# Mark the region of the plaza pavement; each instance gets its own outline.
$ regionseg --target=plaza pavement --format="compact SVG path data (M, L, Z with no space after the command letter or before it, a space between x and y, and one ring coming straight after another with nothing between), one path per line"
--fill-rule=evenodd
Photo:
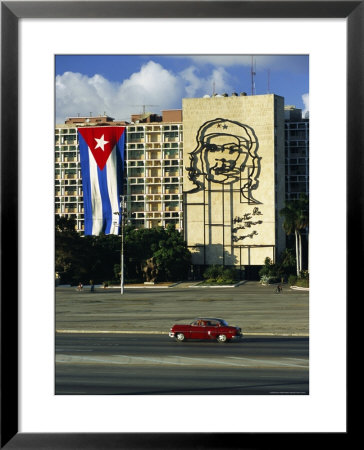
M128 333L167 334L172 324L182 320L190 320L199 316L224 318L229 324L241 326L245 335L309 336L309 290L293 289L284 284L283 293L275 294L273 285L263 286L257 282L248 281L235 287L199 287L193 282L153 285L126 285L122 296L119 287L104 289L97 285L94 293L88 285L79 293L75 287L56 287L55 292L56 333Z

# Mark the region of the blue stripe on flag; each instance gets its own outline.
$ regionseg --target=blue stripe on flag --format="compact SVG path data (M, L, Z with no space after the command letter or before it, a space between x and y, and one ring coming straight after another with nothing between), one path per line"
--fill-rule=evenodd
M92 235L92 214L91 191L90 169L89 162L89 150L87 144L83 138L80 133L78 133L79 139L80 158L82 162L81 166L82 184L83 193L84 215L84 235Z
M125 144L124 146L125 138L125 130L124 132L117 143L117 158L118 172L120 175L118 178L118 182L119 196L124 194L123 193L123 189L124 167L124 154Z

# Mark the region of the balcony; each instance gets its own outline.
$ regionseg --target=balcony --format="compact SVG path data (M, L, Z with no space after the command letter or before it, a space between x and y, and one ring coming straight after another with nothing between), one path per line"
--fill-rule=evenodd
M148 150L146 159L149 160L154 160L161 159L161 152L159 151L149 151Z
M161 178L146 178L145 182L147 183L145 184L160 184L161 182Z

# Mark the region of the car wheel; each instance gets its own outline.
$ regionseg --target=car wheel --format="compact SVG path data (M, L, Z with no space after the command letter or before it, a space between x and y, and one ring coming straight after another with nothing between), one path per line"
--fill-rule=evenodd
M228 340L226 335L222 334L221 334L217 336L217 341L220 343L226 343Z
M185 337L183 333L177 333L176 338L177 341L179 342L183 342L185 339Z

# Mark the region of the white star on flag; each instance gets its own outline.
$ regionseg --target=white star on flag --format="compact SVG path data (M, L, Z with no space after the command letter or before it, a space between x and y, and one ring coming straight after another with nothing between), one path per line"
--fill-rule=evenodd
M100 148L103 152L104 150L104 148L107 143L109 143L109 141L105 141L104 139L104 135L102 135L102 137L100 139L94 138L97 142L97 146L96 144L95 149Z

